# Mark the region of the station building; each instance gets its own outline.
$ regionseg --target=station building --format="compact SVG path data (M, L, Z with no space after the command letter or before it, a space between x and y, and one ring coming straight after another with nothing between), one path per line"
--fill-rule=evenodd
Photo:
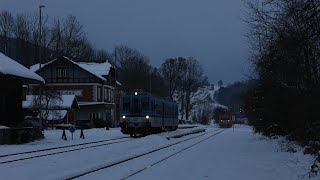
M75 95L80 108L77 113L77 121L106 121L109 123L114 123L115 119L115 100L114 96L116 83L115 78L115 68L108 62L99 63L93 62L86 62L76 61L64 56L52 60L47 63L41 65L37 64L30 67L32 71L38 74L46 80L46 87L58 92L63 95ZM29 87L29 93L33 94L38 91L38 84L31 84Z

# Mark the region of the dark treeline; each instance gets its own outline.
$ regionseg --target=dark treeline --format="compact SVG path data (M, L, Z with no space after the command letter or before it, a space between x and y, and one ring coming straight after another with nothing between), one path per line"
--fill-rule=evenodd
M51 24L48 23L49 19L47 16L42 17L41 40L40 37L39 14L36 13L32 14L21 14L13 15L7 11L2 11L0 14L0 51L24 65L28 67L39 62L39 47L41 47L41 55L43 62L48 61L53 58L64 55L67 56L90 61L91 60L107 60L110 55L105 50L95 49L88 40L82 26L75 16L69 16L65 19L55 17Z
M298 141L304 144L310 144L310 151L316 153L320 148L318 143L312 144L309 142L316 142L320 140L320 123L318 106L320 108L320 86L319 82L320 74L320 11L320 0L263 0L261 1L246 1L248 12L246 20L250 28L248 36L252 46L251 62L255 70L255 77L258 82L258 86L248 95L247 102L247 111L253 125L258 132L262 132L267 135L278 134L289 135L290 138Z

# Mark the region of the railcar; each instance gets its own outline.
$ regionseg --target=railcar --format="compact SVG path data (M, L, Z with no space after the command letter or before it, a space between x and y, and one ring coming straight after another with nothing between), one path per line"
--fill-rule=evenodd
M219 117L219 127L222 128L231 128L233 124L232 117L232 115L228 113L224 114Z
M120 97L120 116L121 120L120 125L122 133L127 134L134 136L138 134L145 135L152 133L160 132L165 130L172 131L177 129L179 124L178 117L178 107L176 103L160 98L154 96L149 93L137 92L132 93L128 93Z

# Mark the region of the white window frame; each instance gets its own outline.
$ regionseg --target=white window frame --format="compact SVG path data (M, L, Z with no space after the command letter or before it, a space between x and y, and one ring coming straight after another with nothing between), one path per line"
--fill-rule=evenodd
M102 88L101 87L97 87L97 98L99 102L101 99L101 90Z
M114 90L111 90L111 102L114 102Z
M108 99L108 95L107 92L108 94L107 88L104 88L104 100L108 100L107 97Z
M108 89L108 101L111 101L111 89Z
M59 68L57 70L57 77L62 77L62 73L63 69Z
M68 77L69 73L68 69L63 69L62 72L63 77Z

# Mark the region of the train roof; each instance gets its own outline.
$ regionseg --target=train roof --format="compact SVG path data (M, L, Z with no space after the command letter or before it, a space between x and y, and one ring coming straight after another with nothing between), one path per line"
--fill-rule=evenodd
M132 92L127 92L123 95L121 96L150 96L156 99L162 100L168 102L168 103L172 103L176 104L176 102L172 101L172 100L157 96L151 93L142 91L134 91Z

